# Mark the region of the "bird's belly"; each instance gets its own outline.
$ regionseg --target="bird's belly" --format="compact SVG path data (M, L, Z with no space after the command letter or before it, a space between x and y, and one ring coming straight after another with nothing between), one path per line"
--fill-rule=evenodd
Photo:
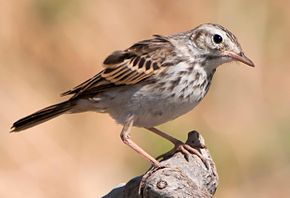
M176 74L176 72L180 72L189 67L188 65L184 64L174 70L168 72L169 74L161 80L159 79L155 82L146 82L131 86L122 86L99 94L96 98L92 98L94 102L94 108L95 110L109 113L118 123L123 124L129 116L134 115L134 126L143 127L151 127L156 126L174 119L192 110L203 98L207 93L210 83L208 75L204 69L196 66L195 70L191 73L187 73L181 76Z
M104 107L105 105L106 112L110 114L118 123L123 124L129 115L134 115L134 126L143 127L151 127L156 126L174 119L190 111L197 105L201 98L195 97L181 98L181 96L175 95L171 93L165 94L158 91L145 91L141 90L135 91L130 90L119 90L114 93L111 92L110 94L102 97L106 104L101 105Z
M147 101L140 106L140 111L138 111L134 113L135 117L135 120L134 125L140 127L151 127L159 125L165 123L178 117L192 110L197 103L193 103L178 101L171 99L167 98L169 99L162 99L155 101Z

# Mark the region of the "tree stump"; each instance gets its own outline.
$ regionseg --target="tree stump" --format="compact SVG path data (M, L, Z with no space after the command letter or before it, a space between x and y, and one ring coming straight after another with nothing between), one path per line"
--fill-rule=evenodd
M208 198L213 197L218 185L218 176L215 165L207 148L200 145L205 145L203 137L196 131L188 132L188 138L186 143L192 147L197 148L205 160L205 164L197 155L191 154L187 160L182 153L178 152L175 153L167 159L161 161L161 167L157 168L151 167L144 175L138 176L132 179L126 184L122 184L116 187L109 193L102 198L171 198L180 197L197 198Z

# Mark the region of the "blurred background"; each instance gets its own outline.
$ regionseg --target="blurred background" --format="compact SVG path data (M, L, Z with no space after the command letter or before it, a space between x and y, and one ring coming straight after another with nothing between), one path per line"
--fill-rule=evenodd
M149 164L120 141L119 134L122 127L105 114L87 113L62 116L21 133L9 134L9 129L14 121L44 107L63 100L58 95L101 71L103 59L114 50L127 48L136 41L148 38L153 34L170 34L191 29L202 23L209 22L222 24L233 32L238 38L247 55L255 62L257 68L251 68L239 63L232 63L220 67L214 78L214 82L208 95L195 110L176 120L163 125L159 128L185 141L188 131L196 129L203 135L217 165L221 183L215 196L220 198L239 197L285 197L290 196L290 71L290 23L289 2L273 0L260 1L256 0L215 1L167 0L153 1L115 0L111 1L69 0L17 0L7 1L1 0L0 13L0 84L1 88L0 107L0 121L1 125L0 142L0 197L11 198L29 197L34 198L58 198L99 197L120 183L128 181L131 177L141 174L148 168ZM156 156L170 149L172 145L143 129L134 128L133 139L152 155Z

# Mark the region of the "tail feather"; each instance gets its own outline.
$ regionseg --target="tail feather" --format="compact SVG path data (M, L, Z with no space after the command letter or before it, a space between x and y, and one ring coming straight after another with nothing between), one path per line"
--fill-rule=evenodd
M11 128L12 129L11 132L17 132L34 126L42 123L58 116L68 111L74 106L72 102L70 101L66 101L64 102L47 107L36 112L19 120L15 122Z

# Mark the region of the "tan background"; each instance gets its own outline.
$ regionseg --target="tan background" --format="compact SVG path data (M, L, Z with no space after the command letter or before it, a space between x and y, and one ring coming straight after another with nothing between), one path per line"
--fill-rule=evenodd
M107 192L114 186L146 170L149 164L120 142L119 135L121 128L108 115L89 113L74 115L66 115L44 124L17 134L9 134L9 128L14 121L41 108L62 100L59 94L92 76L100 70L103 59L114 50L127 48L136 41L147 38L154 34L169 34L190 29L204 22L220 23L236 34L247 55L257 64L255 69L236 63L228 64L221 67L215 76L213 85L207 97L194 111L174 121L159 127L180 139L185 139L189 130L196 129L204 135L217 165L220 177L220 184L216 197L222 198L257 197L285 197L290 195L290 73L290 21L289 2L276 0L260 1L256 0L216 1L167 0L151 1L116 0L112 1L66 0L0 0L0 79L1 89L0 106L1 110L0 117L1 128L0 139L0 197L11 198L50 198L99 197ZM155 156L169 149L171 144L141 129L135 128L133 134L134 140Z

